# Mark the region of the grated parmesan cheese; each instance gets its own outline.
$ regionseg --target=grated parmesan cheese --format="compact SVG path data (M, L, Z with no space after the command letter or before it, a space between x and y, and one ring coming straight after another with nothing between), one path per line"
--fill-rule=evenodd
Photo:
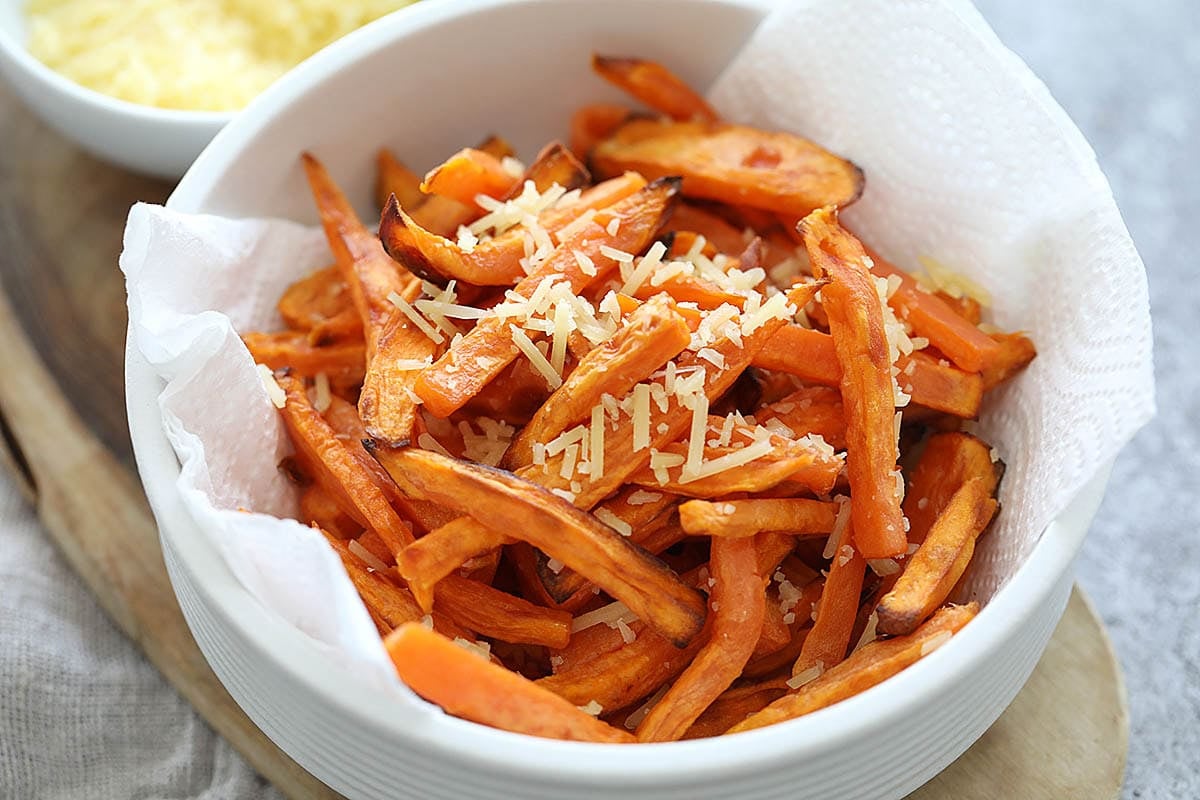
M388 569L387 565L383 562L364 546L356 539L351 539L346 548L361 560L372 570L379 572L386 572Z
M610 510L604 507L599 507L594 512L595 518L625 537L631 536L633 532L632 526Z
M286 405L286 394L282 388L276 380L272 370L267 366L263 364L256 364L262 385L272 403L277 409L283 409Z
M314 407L319 413L323 413L328 410L332 402L332 398L329 380L326 372L320 372L315 376L314 383L315 394Z
M822 675L824 671L824 662L818 661L815 665L799 673L786 681L786 685L791 689L795 690L811 682Z
M947 631L941 631L923 643L920 650L920 656L924 657L930 653L938 649L952 638L951 632Z
M513 342L528 359L531 365L546 381L550 389L557 389L562 383L562 379L545 356L541 353L522 329L514 325L510 325L510 330Z

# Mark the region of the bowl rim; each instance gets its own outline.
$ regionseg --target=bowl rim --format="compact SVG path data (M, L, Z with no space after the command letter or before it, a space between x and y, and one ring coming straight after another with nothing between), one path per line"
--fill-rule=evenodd
M194 588L225 623L237 629L259 656L354 720L405 746L503 774L592 783L608 771L618 770L624 782L667 780L685 764L690 777L756 771L782 761L829 752L936 699L947 683L977 670L1010 642L1071 567L1103 493L1111 463L1102 466L1064 513L1048 526L1016 572L980 612L977 623L969 625L937 652L866 692L796 720L730 737L646 745L641 747L557 741L500 731L447 716L415 733L400 724L407 714L411 720L411 704L362 682L344 682L332 691L328 675L340 668L305 635L263 608L238 581L186 508L176 486L182 469L161 425L159 395L164 385L137 348L130 328L126 356L127 411L138 468L165 543L179 555L179 563L194 576ZM166 205L179 212L203 212L205 198L242 147L273 117L326 77L363 55L447 20L505 4L510 0L426 0L398 14L385 17L330 45L272 85L216 136L181 181ZM721 3L766 11L771 0L716 0ZM547 0L515 0L519 4L538 4Z

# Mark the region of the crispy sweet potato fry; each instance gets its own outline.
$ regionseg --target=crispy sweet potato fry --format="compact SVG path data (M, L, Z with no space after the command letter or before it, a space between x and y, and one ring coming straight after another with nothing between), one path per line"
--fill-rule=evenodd
M367 371L359 402L361 416L372 436L393 444L409 439L415 415L415 405L410 394L416 375L415 371L399 367L404 360L418 360L433 355L435 345L391 300L395 297L413 298L420 287L416 280L398 270L377 239L359 221L348 201L316 158L306 152L302 158L329 243L361 317L366 338Z
M805 441L795 441L779 436L771 436L769 452L748 462L704 477L690 478L683 474L684 464L655 469L648 466L629 476L628 481L648 488L696 498L712 497L744 492L753 493L769 490L786 481L804 487L818 495L831 491L843 466L840 458ZM735 446L714 446L705 444L704 461L714 462L719 458L738 458L746 448ZM685 458L688 442L675 442L659 448L659 452Z
M365 371L365 351L362 342L351 342L318 347L311 344L306 334L294 331L275 333L246 333L242 338L256 363L264 364L274 370L289 368L296 376L313 377L324 372L331 382L346 385L355 385L362 381Z
M531 463L534 443L550 441L570 426L587 418L605 393L618 398L625 396L632 388L681 352L690 342L690 331L684 318L675 311L669 298L660 295L645 303L625 319L623 325L611 339L590 351L579 363L571 374L540 408L529 423L513 441L502 464L513 470Z
M304 489L300 495L299 518L304 523L314 525L342 540L354 538L362 532L362 526L356 523L354 519L343 511L337 499L327 490L319 484L312 484Z
M441 285L453 279L480 286L512 286L526 276L520 262L525 256L525 229L513 228L497 236L466 249L454 241L422 227L399 206L391 203L385 205L380 224L380 236L388 253L402 266L414 275ZM538 216L538 224L555 240L562 229L583 215L614 205L645 186L645 181L639 176L627 174L591 188L574 201L550 208Z
M582 573L682 648L693 639L704 623L705 609L697 593L682 584L673 573L635 547L611 529L534 484L507 473L449 459L438 454L420 450L376 448L375 455L406 494L448 505L488 526L527 542Z
M596 144L607 138L631 116L630 110L624 106L605 104L593 104L580 107L570 118L570 149L580 158L587 159Z
M549 647L563 647L568 643L570 636L571 616L568 612L540 607L526 600L503 592L477 581L452 574L442 580L436 589L434 608L464 626L486 636L508 642L542 645Z
M774 678L729 689L722 693L688 729L683 736L684 740L718 736L787 693L788 689L785 678Z
M982 399L983 383L978 375L940 362L924 352L916 351L908 356L901 356L897 361L897 382L904 391L911 395L912 403L970 419L977 414ZM789 373L808 381L827 386L839 386L842 374L833 340L829 334L795 325L789 325L782 329L755 358L755 366Z
M539 192L545 192L556 184L569 191L587 186L590 182L591 176L585 165L569 150L558 141L550 143L543 148L526 170L522 182L531 181ZM516 186L509 192L509 198L515 197L521 191L521 186Z
M912 276L892 264L873 250L865 248L872 261L871 272L881 276L898 276L902 283L889 299L889 304L899 318L908 322L917 335L927 338L931 344L962 369L971 372L980 372L996 358L999 350L997 344L975 326L959 315L936 295L920 289Z
M574 705L523 677L470 652L419 624L408 623L399 627L385 639L384 643L401 679L418 694L456 716L505 730L548 738L601 742L628 742L633 740L630 735L588 715Z
M1012 333L1008 334L995 334L991 337L997 344L997 351L985 367L982 376L985 391L993 389L1026 367L1036 356L1036 350L1031 340L1021 333Z
M519 186L520 176L514 175L505 168L501 160L483 151L471 148L464 148L427 173L419 187L422 192L443 196L467 205L476 204L476 197L481 194L489 197L498 198L509 195L514 188Z
M284 292L276 306L286 325L293 330L306 331L351 307L352 302L339 268L335 265L314 272L290 285Z
M920 457L910 474L904 504L904 511L910 522L909 541L915 544L921 544L955 492L971 478L983 478L987 496L995 496L1005 465L999 460L993 461L991 448L977 437L962 432L947 432L932 435L927 440Z
M805 217L800 226L815 274L832 280L821 292L842 374L840 387L847 421L847 468L853 500L852 513L856 549L866 558L891 558L904 553L907 545L895 475L898 456L894 428L894 407L888 345L884 335L881 303L865 262L866 256L860 244L838 224L836 211L826 208Z
M843 660L851 643L850 636L856 618L866 567L865 559L849 545L843 544L835 553L817 607L817 617L792 670L792 675L798 675L815 666L827 669ZM854 526L851 522L847 532Z
M830 446L839 451L845 449L845 416L840 394L837 389L823 386L802 387L773 402L760 407L754 412L759 424L766 424L772 420L777 420L790 429L798 436L813 435L821 436Z
M972 603L965 606L954 606L943 609L911 635L873 642L860 649L852 656L794 692L783 697L729 729L726 733L735 733L762 727L798 717L848 698L880 683L926 655L967 624L978 612L978 604Z
M368 567L346 544L332 537L325 530L321 532L341 559L348 576L360 595L369 612L393 628L408 622L420 622L425 614L417 605L409 592ZM475 641L474 633L437 612L430 616L435 630L446 636L459 637L469 641Z
M605 56L593 54L592 65L597 74L651 108L679 121L697 121L716 122L719 116L703 98L681 79L661 64L655 62L633 58Z
M846 206L856 201L863 189L863 174L855 165L798 136L721 123L671 122L637 119L622 125L611 137L597 145L592 152L592 165L599 176L610 176L631 169L650 179L671 175L683 176L683 195L801 215L826 205Z
M313 469L315 480L335 497L344 511L352 516L359 524L374 530L383 538L392 552L397 553L413 541L412 533L392 507L369 471L362 466L321 415L311 405L302 381L296 377L284 376L276 379L287 397L281 414L296 447Z
M677 191L677 181L660 181L604 210L558 247L550 257L516 285L515 292L528 299L544 278L553 277L570 285L573 291L578 292L615 268L616 262L600 251L605 245L629 252L640 252L650 242L670 209ZM490 317L479 321L473 329L420 375L416 388L427 409L443 418L458 409L515 358L511 331L503 319ZM585 273L578 262L577 251L593 263L595 275ZM616 236L607 235L605 225L610 218L621 219Z
M584 705L594 700L607 710L624 708L644 698L680 673L703 644L704 636L697 636L688 647L682 650L652 630L640 631L634 640L614 650L598 654L590 659L577 661L574 666L537 681L538 685L577 705Z
M996 511L997 504L990 494L987 479L976 477L969 480L954 493L917 550L906 563L893 588L883 598L876 609L878 632L887 635L902 635L910 633L944 603L970 561L978 535L984 530Z
M428 199L421 189L422 179L396 158L395 154L387 148L381 148L377 155L377 174L375 192L376 207L383 208L391 195L395 195L400 205L411 213Z
M667 228L668 231L690 231L703 236L719 252L734 256L742 252L748 246L743 232L718 215L690 203L680 203Z
M637 289L633 295L638 299L646 299L658 293L665 293L678 302L695 303L699 308L709 310L714 309L724 304L729 304L741 309L747 300L746 295L723 288L714 282L702 277L691 275L672 277L657 285L647 283Z
M750 658L761 658L776 652L786 647L790 642L792 637L790 628L784 620L784 614L781 610L776 597L767 592L762 626Z
M693 535L704 535L727 538L749 537L764 531L775 531L798 535L812 535L827 534L832 531L837 514L837 504L832 502L795 498L783 499L757 499L714 501L690 500L679 507L680 522L685 531Z
M753 651L762 627L765 600L760 577L756 572L756 548L752 538L718 538L713 540L710 570L715 581L710 602L713 619L708 641L656 706L651 710L637 730L638 741L671 741L679 739L704 710L738 677Z

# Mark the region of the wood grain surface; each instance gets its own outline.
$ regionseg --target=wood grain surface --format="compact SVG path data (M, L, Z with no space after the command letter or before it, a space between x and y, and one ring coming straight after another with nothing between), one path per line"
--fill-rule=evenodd
M111 617L201 715L259 771L289 798L333 798L338 796L294 763L253 725L209 670L181 615L162 562L155 525L136 477L126 424L123 388L123 357L126 321L124 285L117 262L127 209L135 201L163 202L171 186L131 175L91 159L38 123L0 86L0 340L0 362L6 369L0 385L0 459L21 481L53 540ZM1124 687L1101 624L1077 591L1042 661L1018 699L977 744L909 800L937 800L1005 797L1041 799L1118 797L1128 737Z

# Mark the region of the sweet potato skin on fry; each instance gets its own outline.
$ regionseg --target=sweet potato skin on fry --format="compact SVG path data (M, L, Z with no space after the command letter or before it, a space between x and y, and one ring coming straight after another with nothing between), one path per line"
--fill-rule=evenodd
M862 247L838 222L835 210L827 208L806 216L800 227L816 276L832 279L822 291L838 361L842 369L841 390L847 425L847 468L853 499L852 514L855 532L855 547L866 558L891 558L903 554L907 546L895 475L898 455L894 430L895 410L888 345L884 334L882 308Z
M862 195L863 174L855 165L798 136L721 123L677 122L637 119L627 123L592 150L592 165L599 176L610 176L631 169L650 179L671 175L683 176L683 195L803 216L814 209L829 205L845 207Z
M775 701L764 709L729 729L726 733L736 733L763 727L798 717L848 698L880 683L924 656L928 647L936 647L939 641L957 632L978 613L978 603L945 608L909 636L876 641L866 645L840 664L795 691Z
M632 742L633 737L579 710L576 706L507 669L489 662L419 624L409 623L399 627L385 639L384 644L400 677L414 692L456 716L505 730L548 738L613 743Z

